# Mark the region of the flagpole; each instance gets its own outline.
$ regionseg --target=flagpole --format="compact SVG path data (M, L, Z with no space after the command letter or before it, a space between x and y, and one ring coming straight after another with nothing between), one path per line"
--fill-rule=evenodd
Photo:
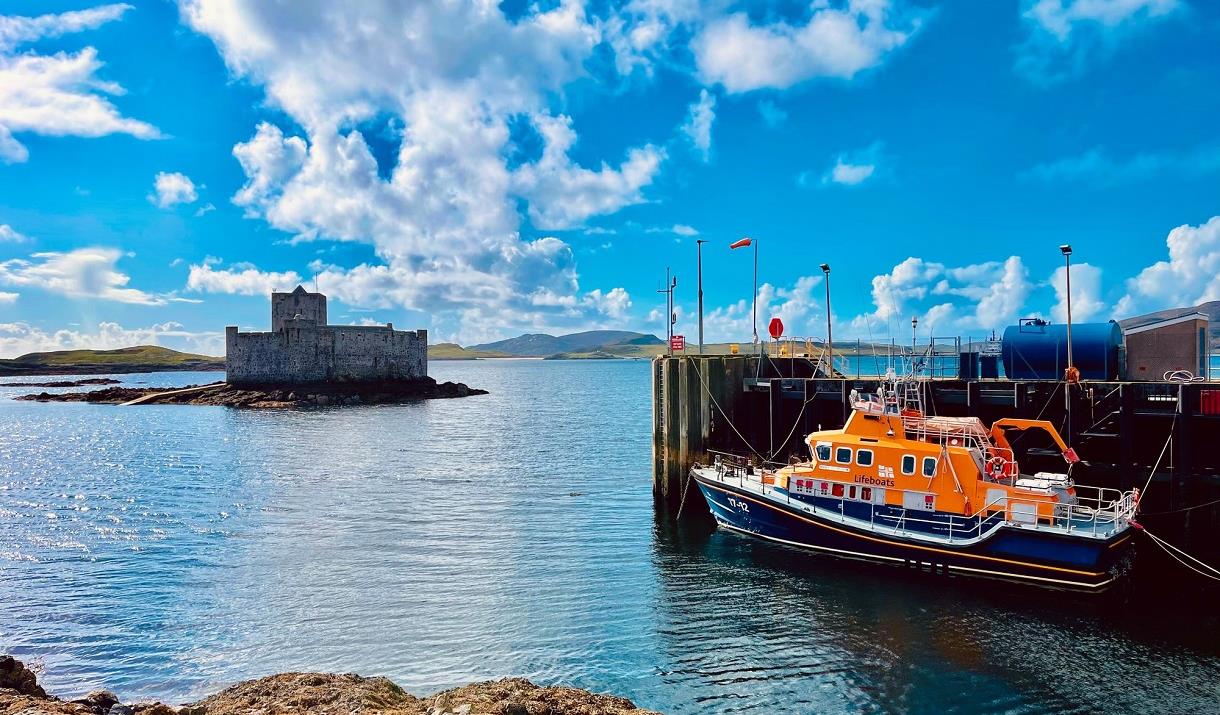
M758 335L757 314L758 280L758 240L754 238L754 281L753 304L753 338L756 345L759 343Z

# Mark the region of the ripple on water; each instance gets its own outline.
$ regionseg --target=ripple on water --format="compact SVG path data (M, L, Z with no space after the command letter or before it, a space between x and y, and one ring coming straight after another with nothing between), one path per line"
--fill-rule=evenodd
M650 377L646 362L446 362L432 365L435 376L491 389L487 397L349 409L249 412L207 407L41 404L7 401L17 388L0 389L0 644L20 656L44 658L49 689L68 696L106 685L129 698L186 699L235 680L283 670L311 669L382 674L419 693L509 674L615 692L669 713L892 712L1200 711L1214 706L1219 673L1215 617L1166 622L1164 612L1140 613L1141 630L1129 610L1106 616L1087 604L1024 590L913 578L887 569L818 559L698 526L677 529L654 520L650 492ZM178 385L208 381L212 375L123 376Z

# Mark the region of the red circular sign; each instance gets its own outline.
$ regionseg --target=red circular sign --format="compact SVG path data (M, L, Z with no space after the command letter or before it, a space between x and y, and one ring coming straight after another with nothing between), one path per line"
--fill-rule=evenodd
M768 332L773 339L777 339L781 337L784 330L784 326L782 321L778 316L771 319L768 328Z

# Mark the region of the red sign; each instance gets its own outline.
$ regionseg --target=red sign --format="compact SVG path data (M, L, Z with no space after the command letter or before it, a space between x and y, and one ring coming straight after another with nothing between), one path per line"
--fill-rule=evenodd
M778 317L771 318L768 328L768 332L773 339L778 339L783 335L784 327L782 320Z
M670 347L671 351L684 351L685 347L685 337L682 335L675 335L671 337Z

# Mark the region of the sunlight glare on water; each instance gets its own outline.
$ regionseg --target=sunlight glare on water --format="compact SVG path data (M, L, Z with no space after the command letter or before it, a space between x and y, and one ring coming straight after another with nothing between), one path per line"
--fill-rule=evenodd
M667 713L1215 711L1220 649L1214 612L1166 625L1161 614L1111 613L1089 601L1003 585L981 587L815 557L695 525L678 529L654 517L650 488L651 436L649 363L625 361L483 361L431 364L432 375L491 390L487 396L395 406L255 411L177 405L132 407L11 401L11 396L37 390L0 387L0 651L43 662L47 689L64 697L107 686L127 699L187 700L242 679L287 670L323 670L387 676L416 694L511 674L620 694ZM179 385L211 381L217 374L122 375L123 381Z

